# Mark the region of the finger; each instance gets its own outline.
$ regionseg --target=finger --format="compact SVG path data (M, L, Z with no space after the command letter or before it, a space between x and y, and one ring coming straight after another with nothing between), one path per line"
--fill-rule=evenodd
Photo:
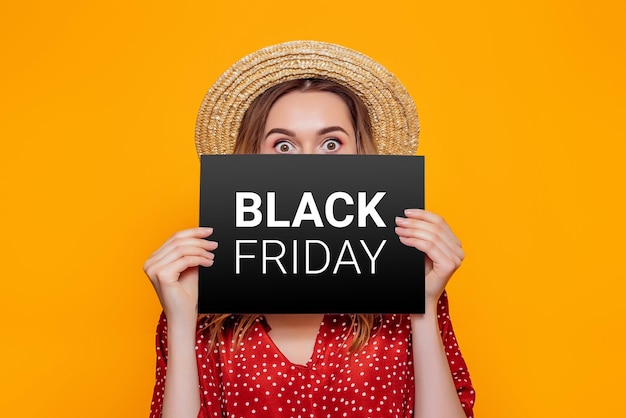
M395 220L397 226L403 230L403 235L410 236L413 234L419 234L422 238L427 239L430 237L435 237L444 241L450 247L460 246L460 242L447 229L440 225L431 223L424 221L407 218L397 217Z
M399 229L396 230L399 236L412 237L435 241L440 240L444 242L442 243L454 253L460 256L463 252L460 241L453 235L449 228L445 228L440 224L435 224L419 220L399 217L395 218ZM443 244L437 244L441 246Z
M215 255L211 252L205 249L195 245L187 245L185 246L178 246L174 247L160 258L155 260L152 264L148 266L148 275L150 275L150 270L159 270L164 268L170 264L176 262L178 259L189 256L193 256L202 257L213 260Z
M426 254L430 258L432 259L438 255L434 251L435 249L446 257L452 259L456 259L460 257L462 250L460 247L456 246L451 247L449 244L438 235L426 230L396 227L395 231L399 238L411 243L419 243L419 247L409 243L409 246L413 246Z
M462 259L455 254L450 254L431 241L425 240L418 238L401 236L400 241L404 244L415 248L425 253L432 262L433 264L433 269L439 273L447 276L451 275L461 265Z
M168 247L175 241L183 239L190 238L203 239L209 237L213 232L213 228L207 227L198 227L196 228L192 228L179 231L174 234L159 247L151 256L152 257L155 255L160 253L163 249Z
M181 273L190 268L200 266L208 267L212 266L214 262L213 259L201 256L193 255L188 255L177 259L170 263L158 267L151 271L152 275L150 277L158 283L161 288L164 286L170 285L178 281Z
M163 265L168 264L182 257L187 256L198 256L205 257L213 259L215 254L207 250L198 246L192 245L181 246L174 247L174 248L157 261L157 264L161 264Z
M155 253L152 258L153 260L158 261L162 259L167 258L170 254L180 252L180 249L185 248L198 248L205 251L209 252L213 251L218 247L218 243L214 241L209 241L204 239L198 238L184 238L182 239L174 240L167 245L161 248L159 252Z
M218 243L214 241L210 241L202 238L184 237L183 237L170 240L165 244L150 257L148 264L151 264L165 258L173 252L177 252L179 248L188 247L195 247L203 249L207 251L213 251L218 247Z
M456 236L453 232L450 227L445 220L441 216L431 212L421 209L406 209L404 212L405 216L408 218L429 223L435 225L437 225L449 234L458 244L462 246L461 242Z

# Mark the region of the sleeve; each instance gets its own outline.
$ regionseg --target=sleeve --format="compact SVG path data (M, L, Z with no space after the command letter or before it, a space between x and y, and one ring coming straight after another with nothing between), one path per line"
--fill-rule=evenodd
M164 387L167 364L167 325L164 313L161 313L157 327L156 334L156 361L155 384L153 392L150 414L150 418L160 418L162 409Z
M156 334L156 364L155 381L150 412L150 418L161 418L163 403L164 390L167 367L167 321L164 313L161 313L157 327ZM218 393L215 388L203 387L202 383L206 382L207 364L209 359L204 356L198 356L199 361L202 359L204 373L204 379L200 379L200 395L201 407L197 418L204 418L221 417L221 412L220 403L218 399ZM199 331L198 342L195 350L205 353L208 351L207 347L200 343L205 341ZM212 367L207 369L215 371Z
M472 418L475 399L475 393L466 364L459 349L450 318L447 294L444 290L438 302L438 322L442 340L453 379L461 404L465 413L468 418Z

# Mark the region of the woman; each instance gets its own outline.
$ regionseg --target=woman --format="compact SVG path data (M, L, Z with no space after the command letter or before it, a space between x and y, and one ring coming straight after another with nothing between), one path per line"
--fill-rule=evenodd
M464 256L460 243L442 218L424 210L410 209L396 219L396 233L402 243L426 253L426 313L422 315L275 315L197 315L197 266L211 267L218 243L209 240L212 228L194 228L176 233L146 261L144 268L157 292L164 310L157 332L157 375L152 408L153 417L268 416L346 416L459 417L472 416L474 393L449 320L445 286ZM417 144L418 124L413 102L399 82L378 64L356 52L335 45L313 42L292 42L262 49L239 61L217 81L207 95L199 114L196 136L198 152L264 153L372 154L377 152L414 154Z

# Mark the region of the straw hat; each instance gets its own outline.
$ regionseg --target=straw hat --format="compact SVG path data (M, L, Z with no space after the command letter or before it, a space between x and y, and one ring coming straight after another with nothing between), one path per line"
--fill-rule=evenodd
M417 149L419 132L419 122L414 102L401 82L383 66L361 53L336 44L314 41L292 41L263 48L240 59L221 75L205 95L197 117L195 140L198 154L231 154L243 116L253 100L269 88L282 82L295 79L312 78L328 79L350 88L361 98L368 110L373 130L373 136L380 154L395 155L415 155Z

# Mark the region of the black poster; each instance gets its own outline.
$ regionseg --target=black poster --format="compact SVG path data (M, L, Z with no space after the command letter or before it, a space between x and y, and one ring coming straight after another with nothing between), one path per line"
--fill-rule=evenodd
M213 266L199 268L199 313L424 313L424 254L400 242L394 230L396 216L403 216L406 208L424 208L424 158L420 156L338 155L205 155L201 159L200 226L214 227L214 233L209 239L219 242Z

